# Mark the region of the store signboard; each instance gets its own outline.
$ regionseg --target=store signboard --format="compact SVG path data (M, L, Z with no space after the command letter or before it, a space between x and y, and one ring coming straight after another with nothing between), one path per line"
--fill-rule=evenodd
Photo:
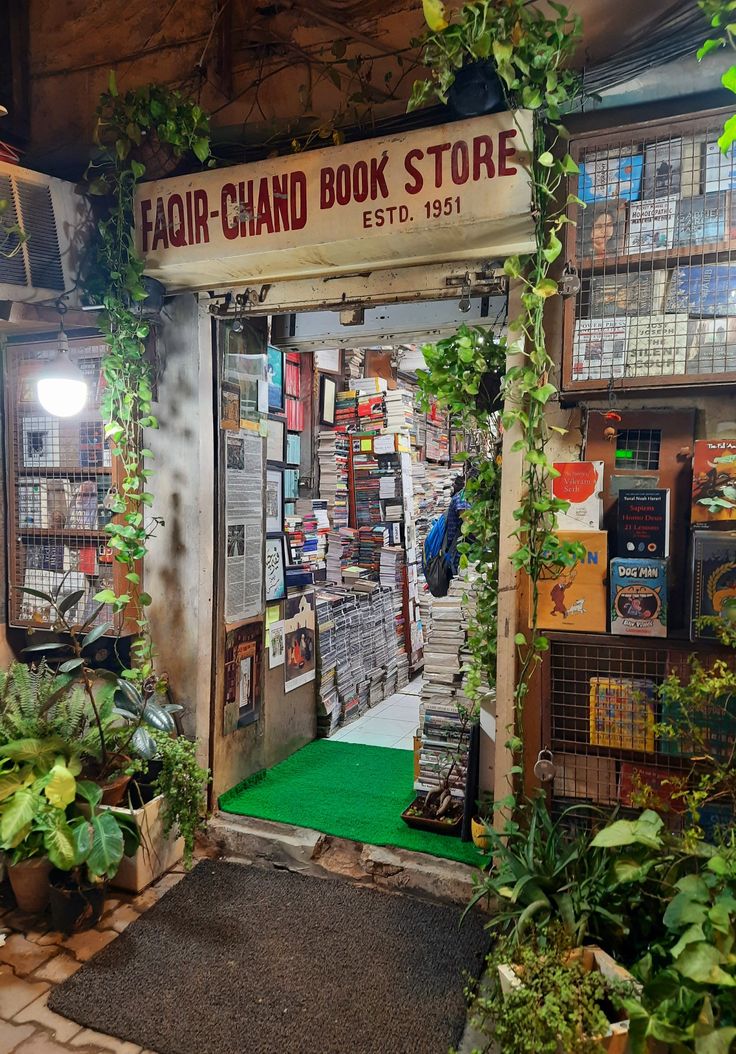
M485 259L533 249L530 182L526 169L531 132L531 114L497 114L394 136L141 184L135 204L136 243L146 262L146 273L163 281L169 289L191 289L421 264L436 261Z

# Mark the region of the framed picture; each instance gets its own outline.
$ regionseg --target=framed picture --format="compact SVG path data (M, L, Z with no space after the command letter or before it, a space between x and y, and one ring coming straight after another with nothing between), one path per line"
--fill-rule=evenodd
M334 425L335 418L336 383L332 378L325 376L320 376L320 423L328 425Z
M340 348L335 349L319 349L314 352L314 361L315 369L322 373L326 373L340 375L341 371L341 363L342 353Z
M227 735L256 721L259 715L262 690L262 675L264 659L262 624L251 624L226 633L225 645L223 734Z
M283 470L268 468L266 475L266 533L272 533L281 532L283 528L284 513L283 502Z
M238 430L240 427L240 401L241 397L240 388L236 382L224 381L221 384L221 404L220 425L221 429Z
M289 597L286 601L284 623L285 638L284 642L285 658L285 689L287 693L303 684L315 679L316 673L315 594L313 588Z
M267 534L265 546L265 575L266 597L267 602L283 599L286 595L285 554L284 535L280 534Z
M269 345L267 351L268 406L271 411L284 412L284 353L279 349Z
M267 461L282 464L286 462L286 424L284 419L277 417L273 415L269 415L267 423Z

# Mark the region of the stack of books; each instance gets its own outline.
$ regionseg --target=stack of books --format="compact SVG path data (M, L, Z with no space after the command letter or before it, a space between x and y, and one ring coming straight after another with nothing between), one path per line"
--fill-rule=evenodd
M385 405L385 420L384 431L388 433L407 433L407 437L414 429L414 415L412 394L406 390L397 388L386 392L384 397Z
M335 406L335 429L339 432L346 432L353 431L357 428L358 422L357 399L357 391L352 389L336 393Z
M330 523L336 529L348 525L348 449L349 439L336 431L322 429L318 436L319 491L321 499L325 501Z

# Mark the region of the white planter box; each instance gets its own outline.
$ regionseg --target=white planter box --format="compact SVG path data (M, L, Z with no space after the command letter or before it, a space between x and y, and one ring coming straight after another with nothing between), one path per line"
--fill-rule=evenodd
M114 811L127 813L135 819L141 835L141 844L134 857L123 857L118 871L114 879L110 882L111 886L135 893L140 892L177 863L182 857L184 849L184 838L175 838L172 832L165 838L163 831L162 808L164 800L163 795L159 795L140 809L125 809L116 807Z

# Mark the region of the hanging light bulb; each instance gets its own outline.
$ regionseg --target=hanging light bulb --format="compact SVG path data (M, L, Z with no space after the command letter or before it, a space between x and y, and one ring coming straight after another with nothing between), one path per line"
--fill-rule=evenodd
M87 401L88 393L87 382L79 369L72 361L69 355L69 342L63 326L63 315L66 310L62 303L57 305L61 318L57 354L40 371L37 383L37 392L39 401L43 409L51 415L65 418L74 416L82 411Z

